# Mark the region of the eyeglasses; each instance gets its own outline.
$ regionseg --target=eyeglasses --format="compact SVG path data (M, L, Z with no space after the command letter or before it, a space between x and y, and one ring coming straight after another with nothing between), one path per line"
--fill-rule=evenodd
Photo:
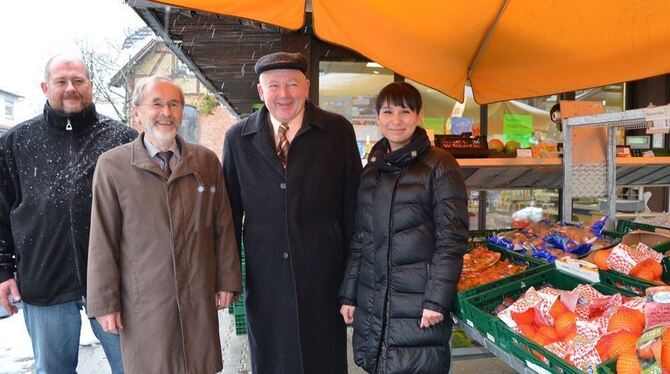
M157 102L155 102L143 104L138 104L141 106L146 106L154 110L160 111L161 110L165 107L167 106L169 110L178 110L182 109L184 105L178 102L174 101L171 101L167 103Z
M70 79L60 78L51 81L51 85L60 88L65 87L70 83L75 87L80 87L85 85L89 83L89 80L84 78L78 78Z

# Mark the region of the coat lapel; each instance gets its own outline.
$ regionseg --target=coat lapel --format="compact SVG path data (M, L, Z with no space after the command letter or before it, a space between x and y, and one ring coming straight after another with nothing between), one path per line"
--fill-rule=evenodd
M164 177L162 170L150 156L144 145L143 139L144 137L144 132L133 141L131 159L131 166L139 168Z
M285 176L285 172L281 166L278 158L275 152L275 147L274 142L270 135L267 125L267 109L264 105L257 114L257 115L250 117L243 130L242 135L247 135L252 137L251 142L265 160L276 172L282 176Z
M144 145L143 138L143 133L133 141L131 160L132 166L148 171L159 176L164 177L164 172L150 156ZM174 168L168 180L169 183L185 175L195 173L197 164L194 153L191 148L191 145L184 141L181 137L177 136L177 141L181 148L181 160Z
M198 166L197 158L193 149L193 145L190 144L182 139L181 137L177 136L177 141L180 146L181 156L181 160L175 167L170 177L169 181L171 181L186 175L193 174L197 174ZM197 178L200 184L201 181Z

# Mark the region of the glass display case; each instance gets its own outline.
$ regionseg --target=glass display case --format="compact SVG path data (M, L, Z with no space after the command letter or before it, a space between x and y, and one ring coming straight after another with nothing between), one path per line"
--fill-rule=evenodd
M527 207L533 207L540 208L542 218L555 222L559 220L560 193L558 189L511 189L507 190L488 190L483 194L476 190L469 191L469 196L468 207L470 230L479 230L479 209L481 197L485 196L485 205L486 209L485 214L486 219L485 226L480 229L504 229L512 227L512 215L516 212Z

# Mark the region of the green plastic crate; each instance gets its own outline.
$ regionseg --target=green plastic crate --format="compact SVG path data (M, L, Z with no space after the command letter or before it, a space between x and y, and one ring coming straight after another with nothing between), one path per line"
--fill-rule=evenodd
M235 329L236 335L243 335L247 333L247 327L246 316L244 312L243 312L239 314L235 313L234 315L235 321ZM242 310L244 310L244 308L242 305ZM237 308L234 310L237 311Z
M473 248L479 245L487 244L487 239L501 232L507 232L513 229L498 229L492 230L472 230L468 232L468 248Z
M489 250L501 253L501 260L508 259L515 264L524 265L528 265L528 268L523 272L506 277L496 281L478 286L458 293L455 300L452 312L455 315L459 318L463 318L463 309L462 300L472 295L478 294L484 291L498 287L501 282L509 282L520 279L526 275L553 268L553 265L536 258L526 256L516 252L506 250L491 244L486 245Z
M642 296L645 294L645 290L650 287L659 286L658 284L645 280L611 270L599 270L600 282L614 287L618 289L621 289L632 292L638 296ZM651 248L662 254L670 248L670 242L664 243ZM622 222L629 222L627 221L619 221Z
M577 374L584 372L570 365L565 361L561 359L539 345L513 331L501 321L497 322L502 332L506 328L506 332L515 343L512 349L515 355L533 363L551 372ZM596 283L591 285L605 295L611 295L617 293L627 296L635 296L633 293L622 290L616 289L610 286L600 283ZM545 363L531 353L533 349L545 357L550 363ZM599 364L595 369L597 371L599 367L607 364L607 362Z
M241 269L242 281L242 286L243 290L238 301L233 304L229 309L229 312L234 315L235 329L236 335L243 335L247 333L247 328L245 311L244 294L244 288L246 280L246 265L245 252L243 246L240 252Z
M472 321L475 327L489 338L493 337L495 342L504 349L523 360L528 361L552 373L568 373L581 374L582 372L548 351L539 345L516 333L496 317L490 314L501 302L504 297L509 296L516 299L530 287L538 288L547 284L559 289L570 290L581 284L589 284L589 282L554 269L550 269L539 273L531 274L520 280L508 283L502 286L465 299L466 320ZM591 285L603 294L626 293L604 284L597 283ZM549 364L543 362L532 354L530 350L535 350L548 359ZM633 293L627 293L630 297Z
M613 359L606 361L601 364L597 367L597 373L600 374L616 374L616 359Z
M624 290L632 293L638 296L644 296L647 288L657 286L658 285L648 281L630 276L625 274L610 270L599 270L599 274L600 282L620 290Z
M665 233L670 233L670 228L663 227L640 223L624 220L618 220L616 231L622 236L630 232L630 231L639 230L651 232L655 232L657 231ZM670 241L659 245L653 248L662 253L669 250L670 250Z
M667 230L665 231L670 231L670 229L668 228L646 224L625 220L618 220L616 228L616 231L625 234L631 231L640 230L654 232L658 229Z

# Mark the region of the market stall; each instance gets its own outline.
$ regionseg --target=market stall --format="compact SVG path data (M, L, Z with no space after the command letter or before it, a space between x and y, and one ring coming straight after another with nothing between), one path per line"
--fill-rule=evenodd
M613 8L599 2L564 1L547 4L530 1L470 2L447 4L442 1L424 2L410 13L405 5L397 7L382 1L265 1L227 2L215 1L134 1L128 2L211 90L231 101L239 114L245 114L255 98L255 78L249 70L259 55L279 49L302 51L310 60L309 77L314 83L310 98L318 102L320 60L371 60L394 72L393 79L405 77L463 101L466 81L470 82L476 101L483 103L551 94L663 74L670 71L668 50L670 9L664 1L630 1ZM521 372L589 372L611 370L616 352L583 344L585 340L597 341L618 331L608 331L608 323L623 307L642 313L646 303L639 299L628 299L651 285L636 283L631 269L622 269L629 278L613 277L614 269L594 269L597 281L575 270L572 276L560 273L543 252L559 257L544 246L538 251L485 244L470 251L469 258L484 258L485 268L472 265L467 273L487 275L460 293L456 313L461 327L480 347L464 353L490 351ZM551 189L558 206L546 205L555 221L564 216L572 220L572 194L574 186L598 187L609 203L611 225L616 217L616 204L612 204L616 183L628 185L670 185L670 160L662 158L615 158L612 153L591 172L603 183L574 182L570 139L566 142L568 158L481 158L459 159L469 189L483 191ZM613 250L624 233L611 230L609 246L596 247L609 257L631 256L633 249ZM575 294L587 301L607 300L607 308L594 312L576 308ZM244 305L238 304L233 308L239 333L244 333ZM559 314L546 316L559 302L563 303L566 326L557 326ZM541 240L550 232L575 232L564 225L543 228ZM519 319L511 312L533 314L533 321ZM521 208L529 200L523 197L507 210ZM668 344L670 339L656 337L651 344ZM480 214L479 227L486 228L486 219ZM610 134L607 145L609 152L614 144ZM573 341L574 335L582 335L581 343ZM297 30L289 39L285 30ZM236 25L228 17L242 18ZM526 321L533 329L520 328ZM251 43L240 47L239 39ZM479 212L486 211L480 200ZM480 117L487 118L485 106ZM181 7L178 11L163 4ZM486 120L481 134L486 135ZM664 364L654 357L654 363Z

